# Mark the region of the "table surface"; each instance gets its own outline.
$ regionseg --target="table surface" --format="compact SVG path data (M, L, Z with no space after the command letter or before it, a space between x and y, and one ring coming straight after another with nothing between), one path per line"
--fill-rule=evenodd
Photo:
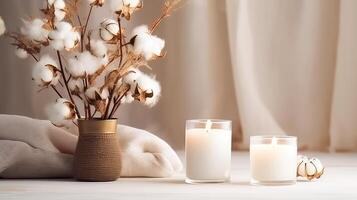
M88 200L92 199L119 200L152 199L159 200L176 199L180 200L195 199L287 199L344 199L357 199L357 153L340 153L336 154L318 153L303 153L308 155L317 157L322 161L326 168L325 173L319 180L311 182L301 181L294 185L282 186L254 186L249 184L249 154L246 152L234 152L232 156L232 169L231 182L227 183L213 184L186 184L184 181L184 172L169 178L121 178L114 182L79 182L69 179L18 179L12 180L0 179L0 199L8 200L15 199L37 200L48 199L54 200L61 199L71 200L74 199ZM182 159L182 151L179 155Z

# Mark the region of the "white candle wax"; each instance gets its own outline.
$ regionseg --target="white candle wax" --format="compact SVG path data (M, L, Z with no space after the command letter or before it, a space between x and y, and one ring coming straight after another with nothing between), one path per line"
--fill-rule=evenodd
M199 181L224 181L230 178L230 174L231 156L231 130L211 129L195 128L186 130L186 174L188 179Z
M276 138L273 138L271 144L251 144L250 149L250 157L251 175L254 181L263 182L281 182L296 181L296 171L297 153L297 149L296 144L276 144Z

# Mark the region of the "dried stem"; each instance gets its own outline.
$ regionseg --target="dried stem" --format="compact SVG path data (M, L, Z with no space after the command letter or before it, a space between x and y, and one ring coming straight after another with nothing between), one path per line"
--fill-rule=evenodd
M77 13L77 19L80 26L81 27L82 27L82 23L79 15Z
M57 94L60 98L64 98L63 97L60 93L53 84L52 86L51 84L51 86L53 89Z
M93 113L90 117L90 119L94 119L93 118L97 112L97 109L95 109Z
M153 24L151 27L150 31L151 31L152 34L156 28L162 21L165 17L167 17L164 12Z
M108 118L111 118L114 114L120 105L122 99L130 89L130 86L116 101L113 106L112 111L110 113Z
M29 53L34 59L37 63L39 61L38 58L34 57L36 56L31 53Z
M64 81L65 86L69 97L71 101L75 108L77 117L80 118L80 114L78 109L73 98L68 86L68 82L67 84L66 79L67 81L66 76L64 71L64 67L63 66L60 52L57 49L57 55L61 70L62 77Z
M165 18L170 16L172 12L176 10L178 4L179 4L181 0L167 0L164 5L162 14L160 15L158 19L156 19L151 27L151 33L153 33L156 28Z
M122 35L121 22L120 17L118 17L119 33L119 44L120 58L118 67L120 70L122 62L123 58L123 39ZM116 90L117 83L120 77L120 74L115 81L114 83L114 87L112 88L110 92L109 97L108 105L106 107L105 114L104 112L103 119L108 115L108 114L110 107L111 102L113 98L115 90ZM113 112L113 108L114 108L113 106L112 110ZM110 118L110 116L107 117Z
M93 4L92 6L91 4L90 9L87 16L86 20L85 25L81 33L81 51L83 51L84 47L83 42L84 38L87 28L90 17L93 9Z

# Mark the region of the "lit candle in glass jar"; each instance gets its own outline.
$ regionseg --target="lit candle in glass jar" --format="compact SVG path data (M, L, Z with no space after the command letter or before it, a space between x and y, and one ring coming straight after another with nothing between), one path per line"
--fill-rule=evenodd
M224 182L230 179L231 153L231 138L232 134L231 129L231 121L225 120L186 120L186 140L185 145L186 151L186 182L190 183L209 182Z
M294 184L296 181L296 173L297 151L297 138L290 136L252 136L250 139L250 164L252 183L255 184L271 185L288 184Z

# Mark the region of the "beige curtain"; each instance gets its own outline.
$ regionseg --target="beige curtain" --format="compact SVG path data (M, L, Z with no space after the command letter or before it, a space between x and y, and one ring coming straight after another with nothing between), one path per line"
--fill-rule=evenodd
M248 147L250 135L265 134L281 134L298 135L300 148L324 150L357 150L357 124L353 122L357 116L357 92L355 88L357 81L354 77L357 72L357 44L356 1L338 0L239 0L188 0L185 5L162 25L155 33L166 40L167 57L162 60L153 62L152 66L163 87L163 95L158 105L151 109L136 104L123 106L117 115L121 123L152 131L167 141L177 149L182 149L184 144L184 127L186 119L197 118L220 118L231 119L234 123L234 147L243 149ZM0 112L44 118L43 105L53 100L55 95L46 91L36 94L36 88L30 79L31 67L30 60L24 61L18 60L13 54L13 49L7 45L7 41L1 40L0 92L1 97ZM21 25L20 16L38 14L37 7L43 4L42 0L30 1L15 0L0 2L0 13L6 21L9 29L14 30ZM161 0L144 0L144 9L134 15L133 24L151 23L160 10ZM91 29L107 15L107 7L95 10L95 16ZM84 17L87 9L81 11ZM129 30L134 26L130 24Z
M227 0L227 17L230 39L232 64L235 78L235 87L240 113L244 136L244 144L248 144L248 136L259 133L264 134L278 133L298 136L300 147L306 149L317 149L348 150L357 149L357 126L355 122L357 107L356 103L357 93L356 88L357 80L355 75L357 71L356 49L357 13L354 9L357 5L356 1L317 0L309 1L281 0L257 1L239 1Z

